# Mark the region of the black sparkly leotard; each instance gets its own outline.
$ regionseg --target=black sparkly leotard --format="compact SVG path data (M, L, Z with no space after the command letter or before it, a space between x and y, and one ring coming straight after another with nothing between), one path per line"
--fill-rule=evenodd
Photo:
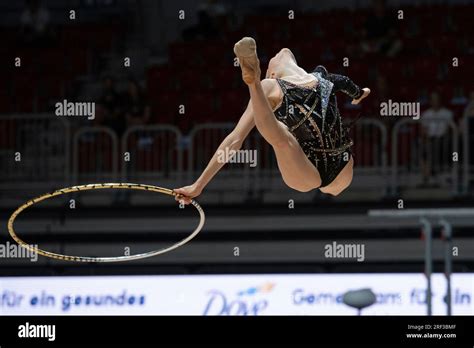
M354 99L358 99L364 92L346 76L331 74L322 66L318 66L313 72L318 81L315 87L309 88L296 85L282 79L277 80L283 92L283 99L281 104L274 112L278 120L285 124L297 140L305 154L318 170L322 181L321 188L329 185L338 175L350 159L352 142L342 121L337 105L336 92L342 91Z

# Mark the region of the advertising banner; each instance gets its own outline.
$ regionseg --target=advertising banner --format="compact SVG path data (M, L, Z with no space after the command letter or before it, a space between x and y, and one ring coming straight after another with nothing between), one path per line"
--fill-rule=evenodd
M356 315L357 310L343 303L343 296L347 291L369 288L376 294L376 303L362 311L362 315L426 315L426 278L421 274L297 274L289 275L273 274L269 275L207 275L177 276L99 276L63 277L14 277L0 278L0 315L7 315ZM453 315L474 315L473 297L474 274L455 274L452 278L452 295ZM433 315L446 315L446 280L443 274L434 274L432 279L433 299Z

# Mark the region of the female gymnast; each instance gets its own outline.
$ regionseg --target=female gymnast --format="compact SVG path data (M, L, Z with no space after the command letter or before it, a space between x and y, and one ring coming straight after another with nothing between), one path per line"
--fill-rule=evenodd
M370 94L370 88L360 88L346 76L329 73L323 66L319 66L310 74L298 66L293 54L288 48L284 48L270 60L265 80L260 81L261 70L256 50L256 41L252 38L246 37L235 44L234 51L239 61L244 82L249 86L250 100L246 109L235 128L223 141L200 177L191 185L173 190L178 194L175 199L189 205L191 199L201 194L204 188L225 163L218 163L218 153L226 150L239 150L250 131L255 125L263 138L273 147L280 172L285 183L291 188L301 192L307 192L317 188L322 192L336 196L351 184L353 172L353 160L350 149L353 143L347 133L347 127L343 125L337 105L335 92L340 91L353 98L352 104L357 104Z

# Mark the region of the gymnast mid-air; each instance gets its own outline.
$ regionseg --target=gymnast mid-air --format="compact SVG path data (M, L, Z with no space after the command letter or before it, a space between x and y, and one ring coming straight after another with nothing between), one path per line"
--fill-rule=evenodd
M233 131L225 138L199 178L191 185L175 189L176 200L189 204L192 198L197 197L225 163L218 160L218 153L227 150L239 150L250 131L256 126L261 135L272 147L275 153L279 169L284 182L291 188L301 192L306 192L316 189L335 196L339 194L351 184L353 173L353 158L351 152L352 141L349 137L347 128L342 122L338 107L335 93L339 91L343 92L352 98L352 104L357 104L370 94L370 88L360 88L346 76L329 73L323 66L319 66L311 73L307 73L303 68L299 67L293 54L288 48L284 48L270 60L265 79L260 81L261 71L256 49L256 41L252 38L246 37L235 44L234 51L239 61L244 82L249 86L250 100L247 107Z

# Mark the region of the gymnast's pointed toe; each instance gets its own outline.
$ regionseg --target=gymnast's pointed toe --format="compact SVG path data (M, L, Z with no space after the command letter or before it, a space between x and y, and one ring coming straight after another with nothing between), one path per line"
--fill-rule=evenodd
M257 56L256 47L256 43L254 39L250 37L245 37L234 45L234 52L239 60L240 65L242 69L242 77L245 83L249 85L254 83L256 80L260 80L260 64Z
M234 45L234 53L235 53L237 57L248 58L252 57L256 57L256 43L254 39L250 37L244 37Z

